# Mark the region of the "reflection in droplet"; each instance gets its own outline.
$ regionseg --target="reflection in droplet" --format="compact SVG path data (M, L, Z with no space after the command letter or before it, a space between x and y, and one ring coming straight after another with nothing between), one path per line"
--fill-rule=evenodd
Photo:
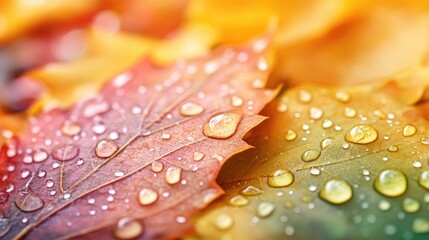
M95 150L96 155L101 158L107 158L112 156L118 149L118 147L114 141L104 139L98 142L96 147Z
M235 133L240 122L242 118L242 114L238 112L226 112L214 116L204 125L203 130L204 135L208 137L214 138L225 139L230 137Z
M364 124L363 125L359 125L355 126L349 131L347 133L345 139L349 142L359 144L367 144L373 142L377 139L378 135L377 131L372 127L368 125Z
M116 238L123 239L133 239L138 237L143 233L144 229L143 226L137 221L126 217L119 220L114 230L114 234Z
M52 150L52 157L57 160L64 161L68 161L73 159L77 156L79 152L79 148L77 146L73 145L59 145L61 146L54 147Z
M353 192L351 187L345 180L336 178L333 178L326 182L321 189L319 194L320 198L330 203L335 204L341 204L345 203L351 199L353 195Z
M407 179L406 177L401 171L392 169L387 169L383 171L379 174L379 175L375 180L374 184L374 188L380 193L383 195L390 197L396 197L401 195L406 191L407 187Z
M277 170L270 176L268 176L268 185L272 187L284 187L288 186L293 183L294 177L294 176L292 172L286 169L281 169L283 170Z
M138 196L138 200L140 204L145 206L148 205L153 204L158 198L158 193L154 190L150 188L145 188L141 189Z

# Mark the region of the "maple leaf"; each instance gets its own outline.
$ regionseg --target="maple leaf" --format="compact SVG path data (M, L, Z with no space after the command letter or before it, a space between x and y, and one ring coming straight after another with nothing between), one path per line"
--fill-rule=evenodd
M0 236L7 239L24 237L28 239L86 237L91 239L91 233L112 238L112 230L117 238L139 237L145 239L168 237L190 227L189 216L198 209L203 207L221 194L221 190L214 181L220 167L228 157L249 147L241 138L249 129L261 122L264 118L256 114L274 96L275 91L263 89L269 70L264 50L260 40L246 47L219 49L207 56L199 59L179 61L169 67L157 67L146 60L118 75L96 95L78 103L69 110L53 110L32 118L27 131L19 137L8 138L8 143L2 147L0 161L2 180L0 191L1 215Z
M253 136L247 141L256 147L232 157L223 167L218 178L219 185L226 191L226 195L209 207L195 223L200 237L208 239L216 238L239 239L359 239L370 237L376 239L427 239L429 235L429 222L427 204L429 200L429 169L428 165L429 151L429 125L418 108L406 105L380 87L368 86L349 88L328 88L303 85L287 90L262 112L272 117L253 130Z

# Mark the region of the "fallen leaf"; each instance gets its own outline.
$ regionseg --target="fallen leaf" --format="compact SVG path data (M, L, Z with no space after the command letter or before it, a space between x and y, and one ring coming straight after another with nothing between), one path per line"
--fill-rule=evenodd
M200 59L178 61L169 67L157 67L146 60L113 78L97 95L80 102L68 110L55 109L30 119L28 130L18 138L11 137L0 153L2 180L0 192L1 211L0 236L4 238L52 239L78 237L91 237L91 233L113 239L112 231L117 238L127 238L139 236L143 239L163 238L177 234L191 226L189 218L196 210L201 208L223 193L214 181L221 166L227 157L251 147L240 139L248 130L265 119L257 114L276 92L263 89L270 68L260 45L220 49Z
M429 125L416 107L407 105L383 91L383 87L365 86L350 88L330 88L307 85L302 85L288 89L261 113L272 117L256 128L248 142L256 147L234 156L224 164L217 181L227 194L208 208L195 223L199 238L210 239L360 239L368 237L376 239L427 239L429 235L429 222L427 205L429 201L429 169L428 165L429 151Z

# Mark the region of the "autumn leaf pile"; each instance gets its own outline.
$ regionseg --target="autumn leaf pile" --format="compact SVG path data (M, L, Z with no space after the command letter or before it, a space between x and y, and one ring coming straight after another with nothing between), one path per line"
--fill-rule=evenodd
M32 1L15 0L0 2L0 239L401 239L429 239L429 3L425 1L340 1L336 0L290 1L270 0L266 1L182 0L178 1L50 0Z

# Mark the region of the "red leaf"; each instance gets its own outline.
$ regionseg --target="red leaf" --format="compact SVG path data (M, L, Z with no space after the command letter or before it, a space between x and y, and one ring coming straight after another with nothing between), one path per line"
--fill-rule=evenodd
M262 89L268 74L268 66L263 54L257 51L259 43L252 47L221 49L204 58L179 62L167 68L160 68L145 61L116 77L95 96L79 103L67 111L53 110L30 120L29 130L20 137L21 144L14 138L10 138L8 144L2 148L0 159L1 174L0 201L3 217L0 222L0 236L7 239L25 237L29 239L46 239L78 237L105 234L105 238L113 238L112 231L120 238L139 236L143 239L162 238L169 237L189 228L189 216L196 210L205 206L223 192L214 181L221 166L228 157L249 147L241 138L246 132L264 119L256 114L274 95L275 91Z

